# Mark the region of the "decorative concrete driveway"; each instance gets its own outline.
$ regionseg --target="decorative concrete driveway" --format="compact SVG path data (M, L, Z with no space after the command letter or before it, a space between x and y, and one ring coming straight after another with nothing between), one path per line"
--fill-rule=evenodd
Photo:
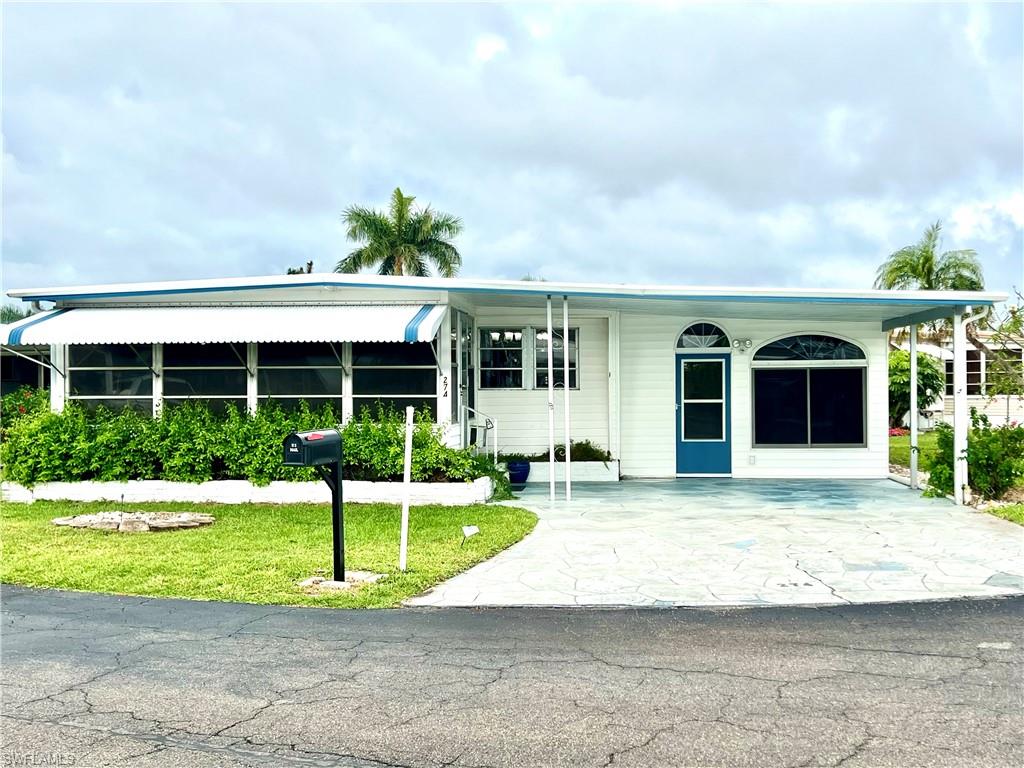
M528 489L513 504L535 511L540 519L534 532L512 548L408 602L410 606L585 605L676 606L855 603L899 601L1024 593L1024 529L993 516L957 507L947 500L926 498L892 481L802 481L686 479L674 481L636 481L613 484L592 483L575 485L573 502L548 503L546 487Z

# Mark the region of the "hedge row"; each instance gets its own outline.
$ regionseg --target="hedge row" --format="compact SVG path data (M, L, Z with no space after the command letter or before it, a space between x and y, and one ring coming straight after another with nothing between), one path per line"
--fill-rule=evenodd
M289 432L323 428L341 421L329 404L312 411L304 401L296 411L284 411L272 401L262 405L254 415L229 404L223 414L215 414L202 402L188 402L165 410L158 419L126 409L118 413L100 408L93 413L70 401L61 414L49 411L47 393L24 389L4 398L0 426L0 457L4 479L28 486L53 481L157 479L190 482L241 478L262 486L274 480L315 480L314 469L282 467L282 441ZM404 415L380 408L374 415L367 412L343 426L344 456L343 475L346 479L379 481L400 480L403 474L404 446ZM425 413L417 417L413 441L412 479L416 481L445 482L470 481L489 474L499 480L500 475L489 458L443 445L440 431Z

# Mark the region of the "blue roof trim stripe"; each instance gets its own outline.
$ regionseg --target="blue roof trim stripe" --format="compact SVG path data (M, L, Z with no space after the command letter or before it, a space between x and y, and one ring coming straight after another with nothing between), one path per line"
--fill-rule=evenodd
M418 341L418 331L420 326L431 310L434 305L423 305L417 312L409 322L405 330L405 342L414 342Z
M45 321L65 313L72 311L71 308L64 308L29 320L9 330L8 338L6 343L9 345L16 345L20 344L24 330L32 326L40 324Z
M482 293L545 296L545 289L519 289L512 287L477 287L405 285L370 283L337 283L330 280L298 283L272 283L256 285L212 286L209 287L67 294L33 295L28 301L49 301L218 293L239 291L315 287L360 288L384 290L442 291L450 293ZM558 289L560 294L578 297L615 299L684 301L714 301L744 303L795 303L929 306L949 306L964 305L964 299L876 297L778 296L722 294L689 294L620 293L586 290ZM992 306L994 300L977 298L970 303L976 306Z

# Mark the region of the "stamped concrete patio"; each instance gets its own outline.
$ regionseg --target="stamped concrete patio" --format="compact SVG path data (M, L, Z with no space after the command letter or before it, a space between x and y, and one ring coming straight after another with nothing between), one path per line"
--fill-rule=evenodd
M854 603L899 601L1024 593L1024 529L989 515L957 507L947 500L928 499L892 481L797 481L704 479L578 484L572 502L548 503L546 487L531 487L512 503L535 511L540 519L534 532L512 548L408 602L411 606L580 605L680 606Z

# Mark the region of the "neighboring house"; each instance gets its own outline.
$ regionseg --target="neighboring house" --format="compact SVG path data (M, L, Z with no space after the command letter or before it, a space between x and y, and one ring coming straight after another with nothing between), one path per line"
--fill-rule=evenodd
M989 293L793 290L573 284L328 274L302 275L11 291L10 295L28 301L54 302L55 309L8 327L4 345L49 345L52 407L60 409L69 400L156 412L190 397L255 409L268 398L284 403L333 401L346 419L379 401L428 410L453 444L481 438L486 419L497 425L501 451L534 453L548 449L550 410L554 411L554 440L564 442L563 409L569 401L572 440L589 440L610 450L626 477L717 475L753 478L887 477L887 330L1003 301L1006 296ZM569 306L568 332L562 326L563 299Z
M988 416L993 424L998 425L1015 422L1024 424L1024 395L1020 394L1024 380L1024 340L996 339L991 331L979 330L977 336L993 353L1002 356L1005 362L1000 368L1002 375L998 377L991 376L992 366L982 351L971 345L966 349L967 391L968 407ZM952 342L947 339L938 343L920 344L919 350L943 361L946 383L944 392L938 393L935 402L922 407L923 415L922 427L928 428L940 419L952 424L954 407L953 402L953 361ZM1006 387L1005 381L1014 370L1021 380L1015 386ZM903 349L909 348L905 342L900 345Z

